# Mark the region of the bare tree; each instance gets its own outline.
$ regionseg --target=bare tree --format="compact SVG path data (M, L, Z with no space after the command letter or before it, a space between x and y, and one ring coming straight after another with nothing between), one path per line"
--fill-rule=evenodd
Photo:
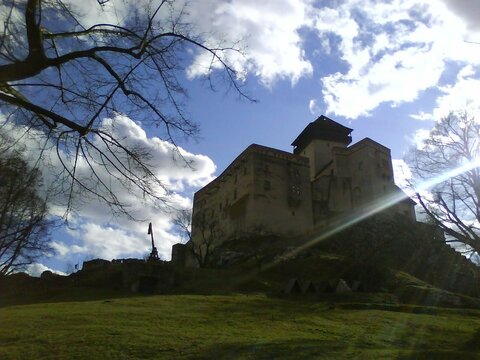
M177 211L173 219L173 222L177 229L179 234L186 243L192 239L191 233L192 219L192 209L182 209Z
M20 154L7 154L3 152L0 161L0 275L7 275L13 272L24 269L26 265L33 263L35 259L50 251L48 234L52 222L46 219L47 213L46 200L39 196L38 190L41 185L40 172L29 167Z
M429 194L421 194L417 192L416 196L425 213L429 216L432 222L441 228L447 236L447 241L455 241L464 243L471 248L470 252L480 252L480 120L470 115L466 111L465 112L451 113L437 122L427 138L423 142L421 147L413 150L406 159L417 183L432 182L433 186L428 189Z
M192 218L192 212L189 208L184 210L179 210L177 214L174 218L174 223L182 237L191 247L193 254L197 261L200 267L205 267L209 265L211 256L215 245L219 242L224 235L223 231L220 228L218 220L201 215L194 218ZM192 239L192 227L194 227L196 236Z
M218 243L224 235L223 231L220 228L218 221L213 219L206 219L196 220L195 226L198 232L198 238L192 240L194 254L197 259L199 263L200 267L205 267L209 265L213 249L216 243Z
M146 125L157 126L164 139L174 143L178 136L193 137L198 131L198 125L190 120L184 109L188 95L182 78L192 52L202 52L210 57L207 80L213 89L221 79L242 97L248 98L237 82L238 75L228 61L229 54L239 52L236 44L226 45L205 34L199 34L188 20L188 11L173 0L124 2L103 1L91 4L113 14L116 6L127 6L129 17L116 21L87 25L86 18L75 9L75 2L58 0L5 0L0 7L3 27L0 31L0 102L3 114L8 120L34 130L44 140L44 147L55 146L63 169L58 178L59 190L67 195L66 205L69 210L79 198L91 195L107 203L113 211L128 214L128 205L120 200L110 182L117 181L126 188L139 190L146 196L161 201L165 200L157 190L161 188L168 191L152 170L148 155L144 149L130 146L127 138L117 138L101 121L122 113ZM89 171L89 176L79 176L79 163ZM99 166L105 174L98 173Z

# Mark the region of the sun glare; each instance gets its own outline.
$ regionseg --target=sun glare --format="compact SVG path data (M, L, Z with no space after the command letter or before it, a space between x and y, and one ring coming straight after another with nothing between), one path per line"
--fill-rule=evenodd
M367 205L360 208L353 213L347 216L343 216L333 221L319 234L314 235L311 239L279 258L264 267L269 269L282 261L295 256L305 250L338 233L362 221L371 216L379 213L408 198L402 191L398 193L385 196ZM439 184L451 178L471 170L480 166L480 158L473 160L441 175L427 180L419 184L415 188L416 192L421 192L426 191Z

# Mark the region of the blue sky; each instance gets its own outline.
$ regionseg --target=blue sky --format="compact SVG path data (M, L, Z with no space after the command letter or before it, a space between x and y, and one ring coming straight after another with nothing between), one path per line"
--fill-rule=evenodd
M120 131L135 131L141 141L153 146L154 158L158 159L157 174L168 182L175 193L172 202L179 207L189 207L194 192L210 181L250 144L255 143L291 151L290 144L307 124L323 114L353 129L353 142L369 137L391 149L399 184L407 174L399 172L404 154L428 133L434 122L451 111L467 109L478 114L480 82L480 43L480 17L480 5L477 1L459 0L398 0L384 1L362 0L327 1L293 0L258 1L248 0L210 0L193 2L189 6L189 19L199 30L232 41L241 38L246 46L245 57L231 57L231 63L243 76L246 91L259 102L251 103L231 93L209 91L200 81L205 74L205 58L199 53L190 54L191 63L184 75L190 97L187 108L192 118L201 125L201 133L198 139L179 140L180 147L196 164L195 170L183 168L166 160L171 154L171 147L155 138L161 134L154 128L149 128L133 119L122 119ZM52 240L57 254L43 259L31 269L33 273L48 268L61 271L88 258L138 257L148 252L149 240L147 234L148 220L153 223L160 254L169 259L171 245L180 240L173 229L169 214L159 209L142 209L147 221L133 224L125 219L110 216L101 204L93 203L80 210L68 228L63 227L53 233ZM85 0L85 21L95 22L98 16Z

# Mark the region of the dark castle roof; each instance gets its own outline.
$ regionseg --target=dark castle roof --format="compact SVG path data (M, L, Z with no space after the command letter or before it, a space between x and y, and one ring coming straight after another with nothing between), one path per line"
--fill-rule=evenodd
M334 121L323 115L322 115L313 122L309 123L309 124L292 143L294 147L294 153L298 153L306 147L311 141L316 139L320 140L333 141L343 143L347 145L351 143L352 139L350 134L353 130L342 125Z

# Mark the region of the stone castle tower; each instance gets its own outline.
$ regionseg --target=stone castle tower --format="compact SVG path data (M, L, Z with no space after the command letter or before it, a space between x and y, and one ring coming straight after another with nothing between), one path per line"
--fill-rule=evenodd
M209 243L214 246L226 240L252 233L266 233L284 236L294 236L318 230L327 225L331 219L338 219L377 203L393 195L398 199L389 209L415 221L414 203L394 183L391 155L388 148L368 138L362 140L350 146L352 130L324 116L320 117L308 125L293 142L293 153L255 144L249 146L214 180L196 193L194 197L192 227L192 242L197 245Z
M313 181L322 171L327 165L333 161L333 155L331 150L333 147L346 148L352 141L351 133L353 130L343 126L324 116L321 116L315 121L309 124L292 143L294 147L293 154L300 155L309 158L310 174L310 179Z

